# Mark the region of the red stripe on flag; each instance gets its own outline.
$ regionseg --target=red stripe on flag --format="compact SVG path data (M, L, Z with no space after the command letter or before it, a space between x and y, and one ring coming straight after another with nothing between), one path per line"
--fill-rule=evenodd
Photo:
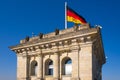
M84 21L81 17L77 15L73 12L69 10L67 10L67 16L69 16L79 20L83 23L86 23L86 21Z
M85 19L74 11L68 7L67 8L67 16L72 17L75 19L76 19L83 23L86 23ZM69 21L69 20L68 19L68 21Z

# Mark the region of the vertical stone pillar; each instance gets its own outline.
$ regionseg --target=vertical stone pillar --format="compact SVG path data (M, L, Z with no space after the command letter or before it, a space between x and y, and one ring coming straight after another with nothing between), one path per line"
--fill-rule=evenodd
M77 50L72 50L73 57L72 58L72 80L79 80L79 50L75 49Z
M43 80L43 59L41 54L39 55L38 56L38 72L37 70L38 73L37 74L38 80Z
M53 62L54 68L54 73L53 71L54 80L59 80L59 57L58 53L54 53L54 64Z
M17 54L17 80L28 80L29 76L28 77L29 72L28 74L29 71L28 68L29 70L28 61L27 53L24 49L23 52L19 54Z
M35 49L36 49L37 57L38 66L37 69L37 80L43 80L43 57L42 52L39 46L36 46Z
M93 76L92 73L93 75L92 70L93 70L92 65L93 67L92 60L92 43L81 43L80 46L81 48L79 57L80 65L79 63L80 68L79 66L80 70L79 68L80 75L79 73L81 80L93 80Z
M79 46L76 39L74 39L73 38L72 42L71 46L72 44L71 50L72 48L72 52L71 52L73 56L72 57L72 80L80 80L79 73L79 49L80 51Z

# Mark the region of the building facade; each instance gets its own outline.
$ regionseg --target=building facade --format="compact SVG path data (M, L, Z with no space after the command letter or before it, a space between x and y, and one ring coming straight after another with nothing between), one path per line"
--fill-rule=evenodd
M91 28L89 24L83 24L85 25L77 26L77 25L71 28L63 30L60 30L56 29L55 32L54 32L47 34L42 34L42 33L37 36L31 37L32 38L27 37L19 42L21 43L15 46L13 46L9 47L16 53L17 57L17 80L102 80L102 66L105 62L105 56L102 41L100 29L99 27Z

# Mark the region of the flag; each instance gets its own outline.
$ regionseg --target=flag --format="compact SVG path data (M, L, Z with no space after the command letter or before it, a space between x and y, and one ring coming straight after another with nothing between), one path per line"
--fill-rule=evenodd
M78 14L73 10L67 6L67 21L70 22L74 22L76 24L83 24L87 23L85 19L81 16Z

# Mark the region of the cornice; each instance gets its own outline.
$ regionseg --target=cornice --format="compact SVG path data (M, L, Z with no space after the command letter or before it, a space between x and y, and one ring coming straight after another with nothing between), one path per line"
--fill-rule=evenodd
M46 47L49 47L47 46L51 47L51 45L45 45L47 44L56 43L57 41L57 43L61 42L64 43L62 42L66 43L64 42L69 40L70 42L72 39L81 38L81 42L84 41L82 42L86 41L84 40L86 36L87 41L88 40L90 39L90 35L94 35L95 34L98 32L97 29L98 28L89 28L91 29L87 29L78 31L65 34L59 35L57 35L53 37L43 39L35 40L37 41L27 42L23 44L21 44L14 46L9 47L12 49L10 50L17 50L15 49L25 48L29 47L42 45Z

